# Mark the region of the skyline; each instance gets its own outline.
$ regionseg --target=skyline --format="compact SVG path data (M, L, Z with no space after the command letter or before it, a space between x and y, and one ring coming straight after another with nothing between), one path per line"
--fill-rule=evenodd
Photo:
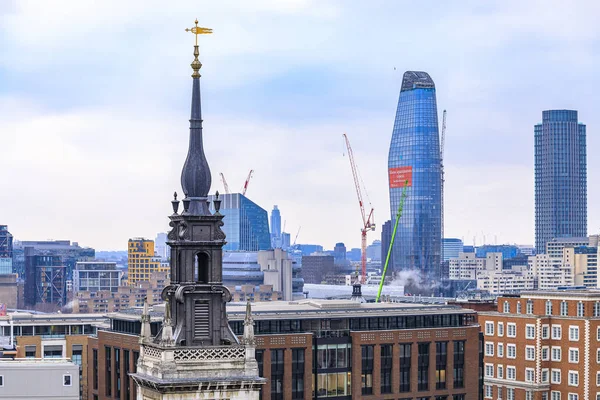
M588 129L587 145L591 150L600 143L595 134L600 121L593 111L600 98L594 69L599 57L599 28L592 23L599 6L591 2L578 4L497 2L482 6L474 2L437 5L425 14L422 7L385 3L376 11L357 2L259 1L251 6L228 1L218 5L188 2L170 6L168 17L158 2L107 2L86 8L86 4L69 5L69 15L62 14L60 6L26 2L0 4L0 47L7 56L0 60L0 134L6 151L0 159L0 168L16 172L6 176L0 201L6 213L1 222L20 240L69 239L100 250L122 250L130 237L150 237L167 229L172 191L181 192L179 174L185 154L189 106L189 68L193 39L183 31L197 15L201 25L213 28L214 34L201 40L205 142L214 181L210 193L223 190L217 174L222 171L231 182L242 181L248 169L256 170L247 196L268 211L277 203L292 235L302 225L298 243L319 243L328 248L342 241L349 248L360 247L360 216L341 134L346 132L351 140L359 168L375 208L377 232L368 236L368 243L380 238L381 225L390 218L387 190L387 154L403 71L426 70L437 84L438 111L448 110L445 162L445 233L472 243L473 232L485 232L488 242L534 244L533 126L539 122L543 109L575 109ZM588 235L600 229L599 189L588 185ZM588 179L594 183L600 163L589 156ZM323 229L324 223L337 229Z

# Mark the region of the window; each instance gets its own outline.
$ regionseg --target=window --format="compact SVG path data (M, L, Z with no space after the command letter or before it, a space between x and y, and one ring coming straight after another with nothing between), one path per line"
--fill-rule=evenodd
M568 400L578 400L578 394L570 393L568 395Z
M528 382L534 382L535 378L535 373L533 368L526 368L525 371L525 381Z
M4 378L3 380L4 376L2 375L0 375L0 387L3 387L4 385Z
M373 394L373 369L374 347L373 345L361 345L362 367L361 374L362 386L362 394Z
M600 386L600 372L597 372L596 381L596 385L599 386Z
M429 374L429 343L419 343L418 346L418 391L424 391L429 390L429 380L428 382Z
M596 301L594 304L593 312L593 316L595 317L599 317L600 315L600 301Z
M516 324L514 323L507 323L507 337L512 337L512 338L516 337Z
M533 314L533 301L529 299L526 304L526 313L529 314Z
M514 344L508 344L507 347L507 358L515 359L516 357L516 345Z
M465 341L455 341L454 344L454 388L464 388L464 363Z
M112 355L111 347L105 346L105 372L106 370L105 379L105 392L106 396L112 396L112 370L111 353Z
M507 388L507 400L515 400L515 395L514 388Z
M579 350L576 348L570 348L569 351L569 362L572 363L578 363L579 361Z
M258 372L260 377L264 377L264 350L262 349L257 349L255 352L255 358L257 362L258 366ZM261 387L259 396L262 400L263 398L262 393L262 389ZM135 358L135 354L134 352L134 356Z
M130 371L130 351L124 349L123 352L123 364L124 368L125 392L125 396L126 400L130 400L131 396L131 388L129 375Z
M493 387L490 385L485 385L485 397L488 398L492 398L493 396Z
M549 339L549 325L545 324L546 325L542 325L542 339Z
M597 363L600 363L600 348L598 348L597 351L597 358L596 356L597 360Z
M552 339L555 340L560 340L562 336L562 332L561 325L552 325Z
M380 349L381 355L380 359L381 363L381 393L383 394L392 392L392 386L391 382L392 378L392 344L384 344L386 345L381 345Z
M560 315L563 316L568 316L568 304L567 302L563 300L561 303L560 308Z
M494 376L494 365L492 364L486 364L485 367L485 376L488 377L493 378Z
M485 347L485 355L488 356L493 356L494 354L494 344L491 342L486 342Z
M553 308L552 307L552 303L549 299L548 301L547 299L545 307L545 311L546 315L552 315Z
M511 380L515 380L516 378L516 368L513 366L507 366L507 379Z
M527 324L526 327L526 339L535 339L535 325Z
M533 346L528 346L530 345L526 346L526 352L525 359L530 361L534 361L535 359L535 347Z
M491 336L494 335L494 323L492 322L486 321L485 324L485 333L487 336Z
M569 371L568 374L568 385L571 386L578 386L579 382L579 376L577 371Z
M528 390L525 392L526 396L525 400L533 400L533 392Z
M114 348L114 354L115 366L114 371L115 393L115 397L120 399L121 395L121 381L120 358L120 349L118 348Z
M283 400L283 388L284 366L284 349L270 349L271 357L271 400Z
M504 379L504 370L502 365L498 365L497 368L497 378L500 379Z
M543 368L541 372L541 383L548 383L549 381L549 369L547 368Z
M497 357L501 357L500 358L504 356L504 344L502 343L498 343L497 348L498 346Z
M63 386L72 386L72 376L69 374L64 374L63 377Z
M498 322L498 336L503 336L504 334L504 326L503 322Z
M446 389L446 382L447 360L447 348L448 342L436 342L436 390ZM391 364L390 367L391 370Z
M411 376L411 344L400 344L400 392L410 392L411 390L410 384Z
M575 326L570 326L569 329L569 340L572 341L578 341L579 339L579 327Z
M561 393L557 391L552 391L551 394L551 400L561 400Z
M552 369L551 372L551 383L554 384L560 384L561 382L561 370L559 369Z
M521 314L521 304L522 303L518 302L516 304L516 312L517 314Z
M61 345L45 345L47 346L43 346L43 358L63 358L63 346Z
M304 399L304 380L305 358L305 348L293 348L292 351L292 399L295 400L300 399ZM383 380L382 382L382 393L387 393L383 391ZM382 355L383 358L383 352Z
M26 345L25 348L25 358L36 358L36 346L34 345Z
M542 361L549 361L550 357L549 356L549 347L547 346L543 346L541 350L541 355Z
M510 313L510 305L508 301L504 301L503 308L503 312L506 313Z
M96 390L98 389L98 351L97 349L93 349L93 389Z
M552 361L561 361L561 347L557 346L552 346L551 353L551 357Z
M580 301L580 302L577 303L577 316L579 317L583 317L585 314L585 310L584 303Z

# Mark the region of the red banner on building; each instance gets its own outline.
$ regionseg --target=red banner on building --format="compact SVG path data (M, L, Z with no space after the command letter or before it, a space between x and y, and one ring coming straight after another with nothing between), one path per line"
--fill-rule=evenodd
M389 168L389 182L390 188L402 188L405 186L412 187L412 166L405 166L403 167Z

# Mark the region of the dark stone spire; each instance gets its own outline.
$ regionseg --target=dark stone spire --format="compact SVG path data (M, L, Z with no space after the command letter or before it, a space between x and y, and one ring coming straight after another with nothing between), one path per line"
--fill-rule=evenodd
M202 131L201 99L200 84L200 75L199 71L202 65L198 59L199 52L197 44L194 48L194 60L191 65L194 72L192 75L193 83L190 124L190 136L188 152L182 171L181 182L186 199L184 199L184 211L191 215L209 215L207 203L207 197L211 184L211 173L204 153ZM190 206L185 210L186 204Z

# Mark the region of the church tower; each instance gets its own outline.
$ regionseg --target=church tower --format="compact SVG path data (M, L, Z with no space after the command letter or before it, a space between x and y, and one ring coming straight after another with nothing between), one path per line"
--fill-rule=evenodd
M199 27L196 20L196 26L186 30L195 34L194 59L191 65L193 72L189 149L182 171L181 180L184 195L182 211L176 193L172 202L173 209L167 243L171 248L170 273L172 282L163 290L162 297L165 302L165 314L161 330L155 338L151 336L150 319L146 303L142 317L141 350L136 373L132 375L138 386L138 400L199 399L258 400L260 387L265 383L265 379L259 377L257 363L255 359L255 346L251 311L248 303L244 334L241 343L229 328L226 312L226 303L231 300L231 293L222 283L222 248L225 244L225 235L221 228L223 216L219 213L220 202L217 191L213 205L216 213L211 214L209 210L208 194L211 184L211 174L203 149L200 85L200 69L198 35L213 33L210 29Z

